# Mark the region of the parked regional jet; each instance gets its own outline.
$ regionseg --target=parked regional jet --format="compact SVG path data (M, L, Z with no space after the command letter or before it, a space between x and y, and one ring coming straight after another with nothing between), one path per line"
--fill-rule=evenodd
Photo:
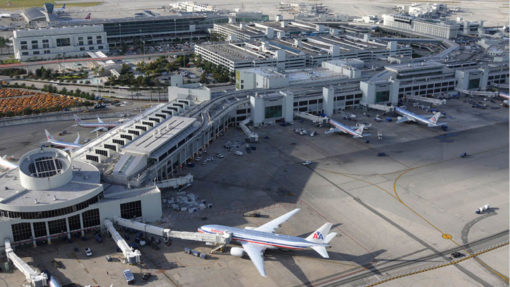
M81 143L80 145L79 143L80 137L79 132L77 137L73 143L65 142L54 139L52 135L45 129L45 133L47 138L47 143L57 147L62 147L66 150L71 150L76 149L82 147Z
M325 132L326 134L343 132L344 133L352 135L355 138L361 138L365 135L363 135L363 131L365 127L363 124L358 127L348 127L332 119L329 119L329 124L334 127L329 130Z
M18 165L7 160L7 155L2 156L4 157L0 157L0 167L2 167L9 170L18 168Z
M53 13L57 15L60 15L65 13L66 11L65 12L66 6L65 2L61 8L58 8L54 9Z
M398 118L397 123L408 122L410 121L415 122L419 122L425 124L429 127L446 127L446 123L439 123L437 122L441 115L441 113L439 112L435 112L432 117L431 117L427 119L426 116L421 116L413 113L402 108L396 107L395 108L395 112L396 112L402 116Z
M106 131L110 128L114 128L120 124L120 122L103 122L99 117L97 118L98 122L96 123L86 123L81 120L78 116L74 115L75 121L77 126L88 128L96 128L90 132L93 133L102 130L102 131Z
M294 210L258 227L254 227L238 228L220 225L204 225L197 230L202 233L217 234L232 233L232 242L240 243L243 247L232 247L230 253L234 256L241 257L246 253L262 276L266 277L263 255L266 249L274 249L281 248L298 250L302 249L311 248L321 255L324 258L330 258L325 248L329 246L329 242L336 236L335 232L329 233L332 223L326 223L316 231L309 235L306 239L299 237L277 234L274 233L279 226L300 210L295 208Z

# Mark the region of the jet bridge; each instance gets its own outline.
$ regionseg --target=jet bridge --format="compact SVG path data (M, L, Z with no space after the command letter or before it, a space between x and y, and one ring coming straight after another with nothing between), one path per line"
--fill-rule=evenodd
M207 244L214 245L225 245L230 243L231 238L231 234L211 234L195 232L177 231L165 228L155 226L132 220L130 220L118 217L114 217L114 222L118 225L128 228L159 236L166 238L176 238L185 240L189 240L203 242Z
M324 124L328 122L328 118L326 117L318 116L305 112L294 112L294 116L312 121L314 124L318 124L320 125Z
M258 134L249 129L247 126L251 120L248 118L240 122L239 126L246 135L250 140L252 142L258 142Z
M20 258L16 255L11 247L10 241L7 238L5 241L5 249L7 258L11 260L15 267L25 275L26 279L30 284L31 286L36 287L43 287L47 286L47 281L48 279L46 273L39 273L39 274Z
M414 95L410 95L406 97L408 100L417 101L428 103L438 106L439 105L446 104L446 100L444 99L438 99L425 97L421 96Z
M112 238L121 250L124 256L128 263L134 264L135 263L140 263L140 260L141 254L139 250L133 250L116 230L113 225L113 224L110 220L106 219L105 219L104 223L110 234L111 234Z

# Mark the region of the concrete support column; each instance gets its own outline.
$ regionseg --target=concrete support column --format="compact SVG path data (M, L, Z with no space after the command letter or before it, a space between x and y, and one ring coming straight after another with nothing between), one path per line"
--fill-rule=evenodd
M35 238L35 233L33 225L33 223L30 223L32 238L34 248L35 247L37 247L37 244Z
M293 122L294 102L294 97L293 93L289 91L284 91L286 92L279 92L284 96L282 106L282 116L286 123L291 123Z
M49 231L49 225L47 221L45 221L45 224L47 235L48 244L51 244L51 239Z
M85 233L83 229L84 229L84 226L82 213L79 214L80 220L80 226L82 230L81 231L81 236L84 237L85 235Z
M258 95L254 95L256 96L250 96L250 105L252 121L254 126L258 126L264 122L265 116L264 99L260 96Z
M331 85L330 87L323 87L323 108L324 112L327 116L331 116L334 112L334 93L335 93L334 89Z
M69 223L69 219L70 218L66 217L66 223L67 235L68 239L71 239L70 227Z

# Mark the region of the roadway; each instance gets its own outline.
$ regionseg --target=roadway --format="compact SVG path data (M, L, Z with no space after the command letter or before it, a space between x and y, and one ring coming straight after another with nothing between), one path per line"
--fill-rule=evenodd
M4 64L0 65L0 69L17 68L25 68L31 66L41 66L54 64L71 63L90 62L97 61L120 60L124 60L146 58L163 56L184 55L189 55L194 52L191 50L186 50L184 51L174 51L158 53L144 54L127 55L119 56L112 56L104 58L77 58L63 59L49 60L28 62L24 62L9 64Z

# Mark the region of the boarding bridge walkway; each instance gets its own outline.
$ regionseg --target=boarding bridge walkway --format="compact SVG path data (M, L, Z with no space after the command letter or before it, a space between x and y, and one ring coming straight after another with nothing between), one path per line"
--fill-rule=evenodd
M232 234L211 234L195 232L176 231L166 228L159 227L155 226L132 220L130 220L118 217L114 217L114 221L117 225L136 230L154 235L160 236L164 238L176 238L185 240L189 240L203 242L213 245L225 245L230 243L231 238Z
M367 104L367 107L371 109L377 110L385 112L391 112L395 109L394 108L393 106L389 106L380 104Z
M499 92L481 91L474 91L461 89L457 89L458 92L461 93L472 96L476 96L491 97L495 97L499 95Z
M38 273L31 267L15 254L8 239L5 239L5 249L7 258L12 261L13 265L21 272L25 275L26 279L30 284L31 286L36 287L43 287L47 286L47 281L48 279L46 273Z
M439 105L446 104L446 100L444 99L438 99L425 97L421 96L413 95L408 95L410 96L406 96L407 100L419 101L420 102L430 103L430 104L438 106Z
M294 112L294 116L312 121L315 124L324 124L328 122L328 118L326 117L318 116L305 112Z
M186 175L181 177L176 178L172 178L165 180L160 181L156 183L157 187L161 189L166 188L173 188L175 189L181 186L184 186L192 183L193 181L193 177L190 173Z
M124 256L128 263L132 264L136 263L140 263L140 260L141 254L139 250L135 250L130 246L128 244L116 230L114 226L113 225L112 221L105 219L104 224L115 242L117 245L121 250Z
M258 134L250 130L247 126L251 120L252 119L247 118L240 123L239 126L245 134L250 140L252 142L258 142Z

